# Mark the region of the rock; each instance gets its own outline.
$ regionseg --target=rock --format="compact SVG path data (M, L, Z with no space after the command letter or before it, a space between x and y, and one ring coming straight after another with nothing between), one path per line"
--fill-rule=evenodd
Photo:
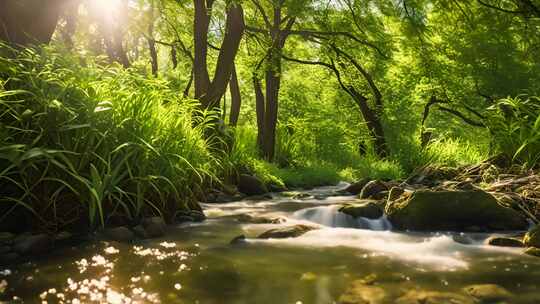
M367 285L362 281L354 281L347 289L344 294L340 296L338 303L341 304L379 304L388 303L386 292L380 287L373 286Z
M152 238L156 238L164 236L166 231L167 226L165 222L162 217L149 217L151 218L147 218L143 219L141 223L146 233L147 237Z
M238 184L238 190L243 193L250 196L255 195L260 195L268 193L268 189L267 188L262 181L257 178L257 177L245 174L241 174L239 177Z
M145 239L149 238L149 237L145 229L142 225L138 225L134 227L133 226L132 230L138 238Z
M343 190L344 191L354 195L356 195L360 194L362 190L370 181L370 179L369 178L365 178L353 183Z
M265 194L259 195L255 195L244 198L245 200L254 201L260 201L269 200L273 198L271 194L269 193Z
M492 246L507 247L524 247L523 243L520 239L516 238L508 237L504 237L492 236L485 241L485 243Z
M238 216L237 220L240 222L244 223L261 224L280 224L286 222L286 218L282 217L276 217L258 216L254 216L247 214L242 214Z
M1 254L0 255L0 265L7 265L12 264L17 262L21 257L18 253L12 252L7 252L9 253Z
M525 218L517 211L501 206L493 196L481 190L469 191L441 191L419 190L410 194L406 194L397 200L388 203L385 210L390 221L396 229L427 231L439 230L446 231L467 231L468 227L475 226L491 230L523 230L527 228L528 224Z
M271 192L283 192L288 191L288 189L285 185L281 185L273 183L272 183L268 185L268 190Z
M454 242L459 243L465 245L470 245L474 243L474 240L469 237L459 234L461 235L453 235L452 238Z
M377 219L383 216L383 210L375 203L371 201L357 204L346 205L340 208L339 211L355 218L361 217L371 219Z
M21 239L14 243L13 248L14 251L22 255L37 255L44 254L50 251L53 247L53 238L46 234L40 234L38 235L34 235Z
M374 198L375 199L382 199L380 196L381 192L389 190L384 182L378 180L374 180L367 183L363 188L360 194L359 193L359 198L364 199Z
M269 230L258 236L259 239L263 239L278 238L276 239L284 238L288 238L297 237L302 235L312 230L319 229L311 226L303 225L296 225L287 227L273 229Z
M189 217L194 218L192 219L196 222L204 222L202 221L206 220L206 215L201 211L193 210L189 212Z
M540 248L540 225L538 225L535 227L526 234L523 240L524 245L528 247L535 247Z
M401 297L396 300L394 304L473 304L475 303L472 298L457 293L445 292L429 291L425 291L411 290Z
M188 215L186 215L180 214L175 217L175 222L179 224L189 222L194 222L195 220L194 218Z
M242 245L247 243L247 241L245 235L241 235L234 238L230 241L230 245Z
M506 301L512 299L513 295L509 291L502 287L494 284L480 284L478 285L473 285L465 287L463 290L468 294L474 298L480 303L498 303L502 301Z
M130 242L134 240L135 240L135 235L131 230L124 226L119 226L121 227L111 228L105 229L103 232L104 236L110 240L114 241L125 242Z
M295 200L310 198L312 197L312 195L308 193L295 191L289 191L281 193L282 196L288 197Z
M540 257L540 248L533 247L529 247L523 252L526 254L537 257Z

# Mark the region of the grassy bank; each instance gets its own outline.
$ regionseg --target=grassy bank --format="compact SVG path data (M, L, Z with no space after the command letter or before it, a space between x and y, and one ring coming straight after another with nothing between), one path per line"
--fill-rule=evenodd
M172 89L163 81L150 79L139 73L114 67L103 67L89 59L78 58L52 51L26 49L15 57L0 56L0 122L0 223L10 228L54 231L67 228L98 227L112 221L135 221L145 215L158 215L171 218L177 210L188 209L193 201L210 186L224 170L223 164L207 138L203 136L206 126L203 115L199 124L193 124L194 102L180 98L181 94Z

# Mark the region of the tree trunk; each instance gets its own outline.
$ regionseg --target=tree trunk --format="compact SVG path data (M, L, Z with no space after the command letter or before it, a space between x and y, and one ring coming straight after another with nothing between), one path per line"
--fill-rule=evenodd
M70 50L74 48L75 44L73 40L73 35L74 37L77 27L78 17L78 13L80 4L80 0L71 0L66 3L64 10L63 17L65 24L60 31L60 34L66 48Z
M150 18L150 23L148 27L148 36L147 40L150 54L152 73L153 76L156 77L158 76L158 56L156 48L156 43L154 37L154 16L155 18L154 9L154 1L151 1L150 6L149 16Z
M368 99L357 91L354 87L349 87L347 91L348 91L355 101L360 109L363 118L366 123L368 129L371 137L373 138L375 151L379 157L383 158L388 156L388 151L383 128L378 114L369 107L368 103Z
M229 121L229 125L234 127L237 125L239 118L241 106L241 95L238 78L237 73L235 65L232 72L230 84L231 104L231 109Z
M253 84L255 93L256 105L257 127L258 132L257 137L257 145L262 156L263 152L263 148L262 150L263 145L262 141L264 136L264 128L265 106L265 98L260 81L254 74L253 80Z
M200 99L207 93L210 85L210 79L207 66L208 40L208 31L210 19L211 2L208 8L206 0L194 0L195 15L194 18L194 62L193 69L195 93L195 99Z
M61 13L66 0L0 0L0 40L5 41L14 46L27 46L31 44L45 44L49 43L56 28Z

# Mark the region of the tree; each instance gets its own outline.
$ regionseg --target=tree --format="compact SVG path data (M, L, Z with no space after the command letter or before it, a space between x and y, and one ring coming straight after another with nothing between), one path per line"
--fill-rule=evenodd
M70 0L2 0L0 3L0 40L5 41L14 46L27 46L31 44L45 44L49 43L57 25L60 16L64 7Z
M199 100L203 109L212 109L218 107L219 103L227 88L233 72L234 63L243 35L245 27L243 9L241 5L233 2L227 3L226 12L225 30L217 61L213 78L210 80L208 69L208 34L214 0L194 0L194 60L193 69L195 92L195 98Z

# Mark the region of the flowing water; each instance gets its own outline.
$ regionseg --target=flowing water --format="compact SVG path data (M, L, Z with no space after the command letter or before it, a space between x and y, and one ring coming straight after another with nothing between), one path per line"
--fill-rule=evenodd
M51 253L47 258L8 269L0 269L0 291L4 289L3 300L12 303L140 303L250 303L308 303L319 304L336 303L352 281L368 278L383 289L390 304L407 291L412 289L447 292L458 292L467 285L492 283L503 286L515 295L510 303L540 303L540 259L522 255L519 249L496 248L483 245L486 234L403 233L391 231L391 224L384 218L378 220L354 219L337 211L337 205L354 199L346 196L324 196L337 188L329 187L306 192L312 197L294 199L277 196L271 200L204 205L209 220L199 224L186 224L175 227L164 238L129 244L110 242L93 242ZM298 238L266 240L253 239L260 233L272 228L291 225L297 223L321 225L321 229L311 231ZM238 215L246 214L287 218L283 224L243 224L237 220ZM230 245L230 239L242 234L248 237L246 244ZM461 244L462 240L468 240L468 245Z

